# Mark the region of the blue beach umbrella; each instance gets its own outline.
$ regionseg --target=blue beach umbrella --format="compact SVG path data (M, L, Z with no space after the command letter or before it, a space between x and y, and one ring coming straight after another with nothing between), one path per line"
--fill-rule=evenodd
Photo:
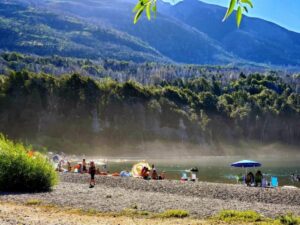
M251 167L260 167L261 165L261 163L255 161L247 160L243 160L241 161L235 162L231 164L231 166L236 167L248 168Z
M250 160L240 160L242 161L235 162L231 164L232 167L236 167L245 168L246 170L246 175L247 173L247 168L258 167L262 166L262 164L258 162Z

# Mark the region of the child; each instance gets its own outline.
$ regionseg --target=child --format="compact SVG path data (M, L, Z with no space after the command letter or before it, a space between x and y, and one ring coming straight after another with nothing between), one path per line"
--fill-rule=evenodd
M94 162L92 162L94 161L90 162L89 172L91 176L90 184L90 188L93 188L95 185L95 180L96 168Z

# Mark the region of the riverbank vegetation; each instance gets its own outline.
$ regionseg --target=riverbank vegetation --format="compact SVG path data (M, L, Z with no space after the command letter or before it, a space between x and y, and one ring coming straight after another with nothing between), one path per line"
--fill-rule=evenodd
M31 192L48 191L56 184L57 180L57 175L53 167L50 163L46 157L36 152L34 153L30 147L26 147L21 143L15 143L7 139L2 135L0 133L0 191L17 192Z

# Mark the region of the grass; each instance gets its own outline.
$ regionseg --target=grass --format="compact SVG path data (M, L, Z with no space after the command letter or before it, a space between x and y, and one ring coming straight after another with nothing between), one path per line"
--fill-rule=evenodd
M269 225L300 225L300 217L294 216L293 214L289 213L288 214L279 216L275 219L264 217L256 212L254 211L244 211L228 210L224 210L219 213L219 214L212 218L211 219L212 222L224 222L230 224L242 224Z
M185 210L178 210L180 209L174 210L167 210L161 213L155 213L147 211L142 211L130 208L127 208L119 212L107 212L103 213L92 209L82 210L84 209L72 209L69 211L78 215L100 216L106 215L116 217L124 216L126 217L130 217L134 218L135 217L140 218L138 217L147 218L184 218L189 216L189 212Z
M175 209L170 209L172 210L167 210L164 212L158 215L161 217L164 218L184 218L189 216L189 212L185 210Z
M283 215L278 217L277 220L280 221L281 224L286 225L299 225L300 223L300 217L297 217L290 213L289 213L285 215Z
M41 200L37 199L31 199L29 200L24 204L30 206L35 205L39 205L43 202Z
M255 222L262 221L262 216L256 212L252 211L243 211L227 210L223 210L217 215L217 219L222 221L229 222L238 222L236 221L243 222Z

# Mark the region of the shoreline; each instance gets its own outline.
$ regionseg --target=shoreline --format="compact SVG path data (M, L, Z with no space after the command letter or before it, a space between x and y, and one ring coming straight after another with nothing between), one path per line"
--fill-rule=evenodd
M217 183L197 181L196 182L188 181L183 182L176 180L145 180L137 178L127 177L126 178L109 176L104 176L98 175L96 178L96 183L109 187L117 187L129 190L163 193L176 194L186 196L217 199L226 200L235 200L249 202L273 203L300 206L300 188L290 189L281 187L275 188L248 187L241 184ZM89 174L72 174L64 173L60 175L60 180L64 182L87 184L89 181ZM251 196L251 198L247 197Z
M203 182L188 182L182 183L178 181L171 180L155 181L148 181L136 178L128 178L101 176L96 176L96 186L93 188L88 188L89 184L89 176L86 174L66 174L60 174L60 182L51 192L39 193L27 193L21 194L5 193L0 193L0 201L5 202L16 202L25 203L33 199L37 200L46 205L53 205L61 207L87 210L91 209L98 212L121 212L126 209L132 209L140 211L146 211L154 213L161 213L167 210L174 209L187 210L191 216L199 218L205 218L213 216L223 210L252 210L257 212L264 216L273 218L277 216L291 212L296 216L300 216L300 189L266 188L247 187L240 185L211 183Z

